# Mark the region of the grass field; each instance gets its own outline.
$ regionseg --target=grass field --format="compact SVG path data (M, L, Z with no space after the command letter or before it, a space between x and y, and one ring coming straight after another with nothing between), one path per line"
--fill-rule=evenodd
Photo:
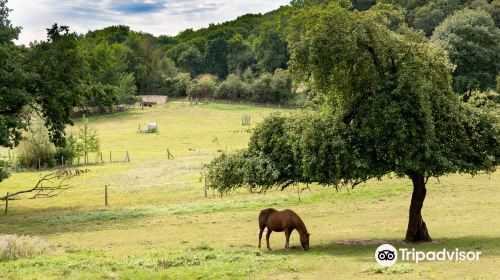
M91 173L74 179L72 189L52 199L10 201L9 215L0 217L0 234L12 234L40 236L49 242L51 248L47 254L35 259L22 259L0 262L0 279L282 279L500 279L500 172L472 177L458 174L430 180L423 214L434 243L412 245L401 243L405 233L412 183L405 179L386 179L368 182L349 192L314 186L298 195L297 188L260 194L249 194L243 190L221 198L217 194L204 198L203 180L200 175L202 165L222 151L244 148L250 136L250 128L276 110L249 106L212 104L186 108L172 102L164 107L127 112L90 119L91 126L98 130L105 162L110 150L117 159L129 150L132 162L108 164L90 167ZM268 207L293 209L303 218L311 234L311 249L307 252L300 250L297 232L292 233L291 244L294 248L288 252L284 251L284 234L274 232L271 237L272 252L257 249L258 226L257 219L259 210ZM440 262L400 263L388 269L379 268L373 258L376 247L384 243L426 251L448 249L481 250L481 259L476 262ZM40 176L40 172L31 171L14 174L0 185L0 193L11 192L31 186ZM138 125L157 121L161 134L144 135L136 133ZM241 126L241 116L249 114L253 124L249 127ZM109 185L109 207L104 207L104 185ZM175 156L175 160L167 160L167 148ZM294 110L279 110L293 114Z

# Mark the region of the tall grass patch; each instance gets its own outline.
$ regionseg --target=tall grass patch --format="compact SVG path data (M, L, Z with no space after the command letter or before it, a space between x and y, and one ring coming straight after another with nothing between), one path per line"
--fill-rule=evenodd
M46 241L39 237L11 235L0 235L0 261L13 260L23 258L34 258L46 253L49 249L49 245Z

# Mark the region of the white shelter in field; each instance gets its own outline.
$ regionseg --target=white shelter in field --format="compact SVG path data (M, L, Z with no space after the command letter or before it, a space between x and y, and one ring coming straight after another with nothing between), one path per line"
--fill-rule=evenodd
M147 106L149 107L155 105L159 105L166 104L168 101L168 96L158 95L143 95L145 96L141 96L141 106Z

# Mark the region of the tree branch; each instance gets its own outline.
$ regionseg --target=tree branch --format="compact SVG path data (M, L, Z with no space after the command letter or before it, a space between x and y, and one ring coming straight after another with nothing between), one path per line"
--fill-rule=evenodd
M9 194L7 198L7 196L0 197L0 200L7 200L5 199L14 200L19 199L18 196L24 194L35 193L30 199L44 198L48 198L56 196L61 193L61 192L70 188L69 180L73 178L90 172L90 169L81 169L61 168L44 175L39 180L34 187Z
M281 191L282 191L291 185L297 182L293 181L292 179L290 182L289 180L286 184L285 182L285 185L281 186Z

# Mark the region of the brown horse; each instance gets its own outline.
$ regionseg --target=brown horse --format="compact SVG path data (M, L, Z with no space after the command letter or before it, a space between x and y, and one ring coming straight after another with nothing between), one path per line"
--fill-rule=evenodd
M305 225L299 216L294 212L290 210L278 211L274 209L270 208L261 211L259 217L259 225L260 229L259 238L259 248L261 248L261 241L263 232L266 226L268 230L266 236L267 246L268 250L271 250L269 243L269 239L272 231L281 232L285 231L286 240L285 249L288 250L289 248L289 239L292 232L295 228L299 232L301 245L306 252L309 248L309 237L310 235L307 230Z

